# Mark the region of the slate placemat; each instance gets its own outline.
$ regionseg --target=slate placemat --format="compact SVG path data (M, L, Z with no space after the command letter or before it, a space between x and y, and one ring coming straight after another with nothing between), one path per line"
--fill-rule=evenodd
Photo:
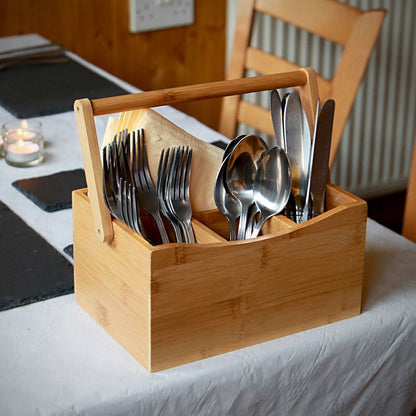
M50 175L34 178L18 180L11 184L43 210L47 212L54 212L64 209L68 209L72 207L72 191L86 187L85 173L83 169L75 169L77 170L65 171Z
M0 251L1 255L0 262L0 310L3 310L66 294L73 292L73 267L69 262L4 204L0 201Z
M125 94L128 92L77 62L71 59L67 62L41 65L24 65L12 66L0 71L0 104L17 118L28 118L60 113L73 110L74 99L85 98L92 99Z
M62 250L70 257L73 258L73 244L71 244L67 246Z

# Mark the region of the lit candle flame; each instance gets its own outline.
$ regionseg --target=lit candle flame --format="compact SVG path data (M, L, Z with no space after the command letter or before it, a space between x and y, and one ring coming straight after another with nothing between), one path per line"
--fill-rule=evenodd
M17 145L20 146L24 146L25 144L24 140L18 140Z
M28 125L27 120L22 120L21 125L23 129L28 129Z

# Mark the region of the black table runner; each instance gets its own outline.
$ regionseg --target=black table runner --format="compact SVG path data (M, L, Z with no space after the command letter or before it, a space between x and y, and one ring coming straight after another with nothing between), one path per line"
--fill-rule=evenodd
M61 63L34 65L19 65L6 68L0 71L0 105L13 114L16 118L28 118L60 113L73 110L74 100L81 98L88 98L92 99L125 94L128 92L77 62L71 59L67 62Z
M41 237L5 205L0 201L0 311L73 292L73 268L70 262Z

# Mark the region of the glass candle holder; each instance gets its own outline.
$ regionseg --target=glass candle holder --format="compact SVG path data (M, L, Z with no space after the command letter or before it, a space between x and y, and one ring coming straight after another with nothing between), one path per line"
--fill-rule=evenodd
M4 154L6 162L10 165L18 167L26 167L38 165L43 162L44 154L44 140L41 126L41 122L34 120L16 120L3 125L2 133L4 144Z
M4 157L4 142L2 136L2 134L0 134L0 158L3 157Z

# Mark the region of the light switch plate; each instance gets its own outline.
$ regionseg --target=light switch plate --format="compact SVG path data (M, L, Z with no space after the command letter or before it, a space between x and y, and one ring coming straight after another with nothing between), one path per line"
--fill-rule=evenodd
M129 0L130 4L130 31L133 33L149 31L174 27L190 25L194 22L194 0Z

